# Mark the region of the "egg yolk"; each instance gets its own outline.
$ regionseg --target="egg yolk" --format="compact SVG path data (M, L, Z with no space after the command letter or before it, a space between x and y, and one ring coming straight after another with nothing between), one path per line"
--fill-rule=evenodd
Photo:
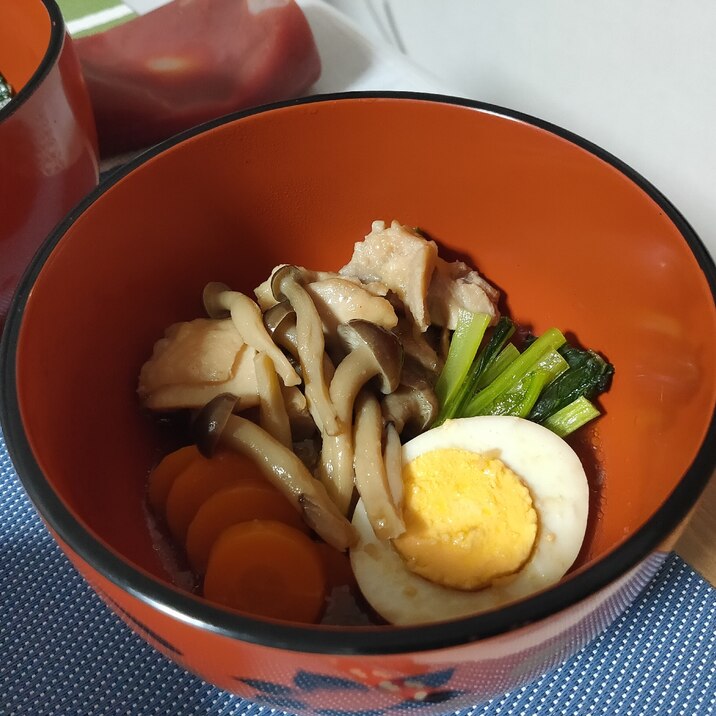
M465 590L475 590L488 586L496 579L518 572L529 558L536 538L538 521L529 490L519 477L497 458L461 449L448 448L425 452L403 467L404 498L403 513L406 531L392 542L411 571L431 581L447 587Z

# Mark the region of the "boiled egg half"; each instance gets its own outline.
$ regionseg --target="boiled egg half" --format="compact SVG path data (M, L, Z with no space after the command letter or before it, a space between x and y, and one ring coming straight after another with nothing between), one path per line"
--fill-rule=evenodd
M571 447L548 429L527 420L506 416L482 416L451 420L414 438L403 446L403 485L402 512L407 530L395 540L381 540L375 535L361 501L356 507L352 521L360 538L349 555L357 583L371 606L390 623L404 626L452 619L493 609L527 596L559 581L576 559L583 541L588 518L589 490L583 466Z

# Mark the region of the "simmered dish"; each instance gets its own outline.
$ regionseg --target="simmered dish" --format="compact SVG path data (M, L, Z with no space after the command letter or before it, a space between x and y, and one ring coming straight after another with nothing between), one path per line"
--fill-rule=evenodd
M192 411L191 444L167 455L149 476L148 506L197 577L198 588L208 599L253 615L309 623L428 623L496 608L558 582L572 566L582 546L588 519L589 490L585 470L564 437L599 415L593 399L609 387L614 368L597 353L568 343L560 330L552 328L537 336L524 334L498 309L499 291L466 263L440 258L437 245L421 231L395 223L376 222L338 273L278 265L250 297L219 283L208 283L203 294L206 315L168 327L140 372L138 392L144 407L159 413Z

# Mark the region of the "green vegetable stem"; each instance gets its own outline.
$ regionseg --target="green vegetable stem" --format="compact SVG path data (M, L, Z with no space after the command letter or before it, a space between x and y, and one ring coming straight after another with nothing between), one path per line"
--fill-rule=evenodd
M476 356L477 348L468 347L470 352L464 351L463 358L470 361L468 370L461 382L448 398L442 399L439 392L437 394L440 401L441 410L435 423L436 427L447 419L461 416L463 408L476 391L482 376L494 366L501 355L500 350L513 334L515 329L513 322L508 317L501 317L498 321L486 346ZM502 362L505 367L514 356L511 351ZM447 363L438 381L439 385L447 367ZM450 351L452 351L453 340L451 340ZM518 354L518 350L514 347L514 353Z
M599 411L584 395L580 397L551 415L542 422L542 425L548 428L561 437L565 437L579 428L594 418L600 415Z
M495 413L490 412L494 408L501 410L506 409L505 394L516 390L519 382L531 371L535 368L539 369L539 364L546 354L556 351L566 340L562 333L556 328L550 328L538 338L486 387L475 395L464 410L463 417L492 414L512 414L503 412ZM523 391L528 387L524 384Z
M489 320L489 316L465 311L460 314L457 327L452 337L445 366L436 384L436 391L441 407L435 426L449 419L485 415L512 415L538 422L564 437L600 414L592 400L609 387L615 368L595 352L578 348L566 342L564 335L557 328L550 328L539 337L528 336L522 353L509 341L515 330L515 324L508 317L501 317L481 349Z
M435 386L435 392L441 406L449 406L454 402L458 392L465 381L471 366L490 320L490 315L481 313L473 313L462 309L458 315L458 322L451 339L445 364Z
M488 415L511 415L526 418L536 402L545 386L570 367L557 350L548 350L528 372L520 380L497 397L484 411L477 414Z
M514 344L508 343L479 377L474 390L467 395L467 403L477 390L480 390L488 385L501 373L520 355L519 351Z

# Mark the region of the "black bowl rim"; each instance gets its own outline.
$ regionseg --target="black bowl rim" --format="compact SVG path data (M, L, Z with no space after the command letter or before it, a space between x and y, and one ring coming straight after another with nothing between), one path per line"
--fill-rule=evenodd
M674 223L692 251L716 299L716 267L704 245L683 216L660 191L628 165L595 144L563 128L527 114L483 102L444 95L415 92L375 91L325 94L274 103L230 114L190 129L155 146L108 175L95 190L86 196L44 242L21 280L12 302L0 348L0 384L5 398L0 405L0 419L8 449L23 486L41 516L72 551L113 584L143 602L186 623L240 641L298 652L357 655L406 653L448 648L505 633L555 615L609 585L647 558L676 527L694 505L716 466L716 409L711 419L706 436L693 462L671 495L644 525L597 564L544 591L499 610L443 623L411 627L382 627L340 628L292 625L250 618L222 609L155 578L123 561L114 551L90 534L55 494L33 456L21 421L16 384L15 354L25 306L34 283L48 256L77 218L108 189L140 165L181 142L221 125L264 112L312 103L359 100L406 100L452 105L502 116L549 132L567 140L607 162L647 193Z
M63 47L65 34L65 25L63 16L55 0L37 0L43 4L48 12L51 24L50 39L47 49L40 63L28 81L0 111L0 124L20 109L22 105L26 103L39 87L55 65L61 53Z

